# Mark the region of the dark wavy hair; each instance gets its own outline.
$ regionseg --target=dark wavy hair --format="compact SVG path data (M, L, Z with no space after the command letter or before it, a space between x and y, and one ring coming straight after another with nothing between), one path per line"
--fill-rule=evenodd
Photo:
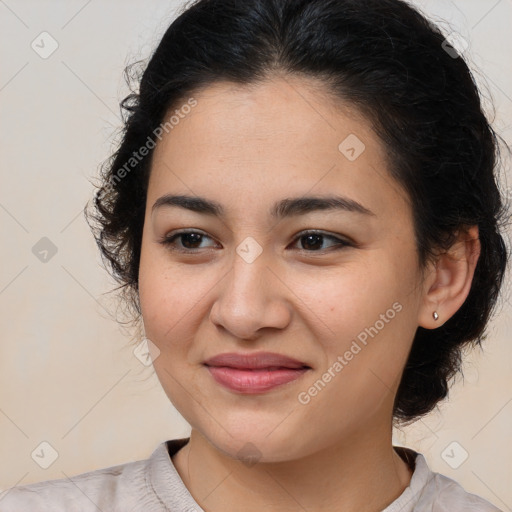
M121 102L124 124L118 150L101 166L101 183L95 194L93 213L84 212L109 271L119 284L120 298L131 305L134 318L141 319L138 291L138 277L147 188L151 167L152 148L135 164L130 158L152 140L169 113L192 95L220 80L243 85L257 84L280 75L317 79L327 86L322 92L355 106L369 120L387 151L390 174L410 196L419 262L422 270L437 251L450 248L458 231L472 225L478 225L481 250L469 295L457 312L436 330L418 327L394 403L393 418L399 423L408 423L431 411L448 393L448 381L461 370L462 352L467 345L479 346L499 295L509 255L499 229L509 216L499 189L497 177L501 138L494 132L484 114L478 87L462 55L449 43L439 27L402 0L196 0L185 7L170 25L143 70L136 77L138 87Z

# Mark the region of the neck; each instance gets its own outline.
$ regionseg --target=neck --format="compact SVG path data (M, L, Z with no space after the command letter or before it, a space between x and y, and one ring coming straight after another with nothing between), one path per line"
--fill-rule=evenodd
M189 442L173 456L172 460L180 476L196 501L205 511L212 512L242 509L248 512L258 512L263 509L269 512L294 512L301 509L322 512L358 512L362 510L380 512L399 497L411 481L412 471L404 460L393 449L390 432L368 431L366 436L360 433L347 437L343 442L330 446L300 459L278 462L262 462L250 465L228 456L214 447L199 431L192 429Z

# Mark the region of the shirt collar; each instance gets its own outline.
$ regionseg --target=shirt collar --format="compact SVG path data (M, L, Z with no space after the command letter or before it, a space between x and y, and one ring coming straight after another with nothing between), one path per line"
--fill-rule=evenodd
M180 438L163 442L155 449L148 462L148 471L146 472L147 486L152 489L163 509L167 511L174 511L181 510L199 512L205 512L194 499L183 482L172 461L171 457L188 442L190 438ZM409 448L394 446L395 451L399 454L402 459L409 463L413 472L409 485L395 501L394 501L381 512L412 512L428 482L433 476L423 455Z

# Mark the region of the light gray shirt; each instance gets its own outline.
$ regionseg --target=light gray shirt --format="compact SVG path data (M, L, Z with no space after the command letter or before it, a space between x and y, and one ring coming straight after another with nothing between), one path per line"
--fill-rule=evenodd
M76 476L13 487L0 494L0 512L204 512L191 495L178 473L171 459L172 455L188 442L189 437L162 442L147 459L87 472ZM423 455L407 448L394 447L403 458L408 454L410 460L414 460L413 474L409 485L395 501L381 512L503 512L482 498L467 492L454 480L430 470Z

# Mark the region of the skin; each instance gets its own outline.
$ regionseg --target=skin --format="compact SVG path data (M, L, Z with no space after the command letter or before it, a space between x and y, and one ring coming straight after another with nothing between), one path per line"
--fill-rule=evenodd
M212 85L193 96L199 103L159 142L154 152L146 206L139 277L140 302L147 336L160 350L153 365L167 396L192 427L190 442L171 459L188 489L204 511L242 510L247 511L380 511L396 499L409 484L413 472L392 447L392 406L417 326L432 329L444 324L466 300L480 250L476 225L461 235L456 245L421 272L413 235L412 212L408 197L389 174L385 149L368 122L352 105L332 101L312 79L278 76L251 88L225 82ZM299 379L257 395L242 395L217 384L202 363L218 353L269 351L295 357L312 368ZM336 193L358 201L375 215L344 211L318 211L277 221L268 214L272 204L282 199L308 195L323 196ZM297 394L308 390L350 347L357 335L377 322L397 302L402 308L306 405L299 402ZM158 198L169 193L201 196L221 203L227 211L223 219L175 207L151 208ZM366 148L355 161L348 160L337 147L349 134L356 134ZM177 238L175 248L190 249L188 255L159 242L162 238L183 229L203 232L203 239ZM255 239L263 251L249 264L235 250L248 237ZM251 465L238 454L250 442L257 453L257 463ZM309 241L296 235L309 228L325 231L326 237ZM352 242L354 246L340 246L326 235ZM432 319L434 309L440 320Z

